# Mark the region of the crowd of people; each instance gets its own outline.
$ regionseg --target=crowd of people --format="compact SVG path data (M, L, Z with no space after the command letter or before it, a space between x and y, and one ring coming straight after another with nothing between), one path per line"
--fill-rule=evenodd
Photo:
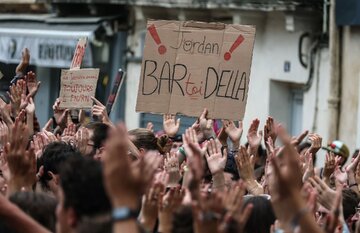
M241 145L244 128L242 123L228 120L216 121L208 118L206 108L192 126L179 135L180 121L175 115L164 114L163 119L163 131L154 133L150 122L147 128L127 130L124 123L115 123L109 119L105 106L94 98L94 105L91 111L92 118L89 123L83 110L76 112L60 108L60 99L53 104L53 116L42 128L39 124L35 112L34 99L40 87L34 71L27 71L30 56L29 51L24 50L22 60L16 70L16 77L12 80L7 97L0 98L0 232L39 233L51 232L62 233L126 233L145 232L174 233L286 233L290 232L317 233L359 232L360 158L356 152L352 157L347 147L342 141L336 141L322 148L322 139L320 135L306 131L297 136L291 137L282 125L271 117L267 118L261 131L259 119L254 119L245 133L247 144ZM327 150L325 163L319 168L314 165L320 149Z

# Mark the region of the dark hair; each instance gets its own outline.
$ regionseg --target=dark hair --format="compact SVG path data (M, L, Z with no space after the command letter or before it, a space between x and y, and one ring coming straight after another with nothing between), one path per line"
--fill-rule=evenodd
M193 227L193 220L192 207L190 206L182 206L177 209L178 210L174 213L174 217L172 223L172 233L192 233L194 232Z
M110 212L111 206L103 185L102 170L100 162L94 160L86 157L72 157L65 163L63 165L60 172L60 181L64 196L64 208L72 207L79 218L84 216L91 217L100 214Z
M251 203L253 204L253 208L250 216L245 226L245 228L244 232L247 233L269 233L271 225L275 222L276 218L270 201L266 197L260 196L252 196L244 201L243 209L246 206Z
M358 204L360 200L356 192L348 188L342 190L342 197L343 212L345 221L356 213L355 208Z
M90 123L85 127L88 129L92 129L93 131L93 135L91 139L93 141L95 150L101 148L103 145L108 136L108 134L110 127L106 124L99 122L92 122L94 123Z
M49 144L45 147L45 148L41 158L38 161L38 167L43 166L44 168L44 173L40 180L41 183L43 188L49 188L47 182L52 179L48 173L49 171L55 174L59 174L59 170L62 163L66 161L68 158L76 156L80 156L81 158L81 153L74 147L64 142L54 142Z
M359 149L356 149L353 154L352 157L352 158L356 158L357 157L359 153Z
M142 148L148 150L157 150L161 153L164 153L164 150L166 145L169 140L168 136L167 135L163 135L158 138L156 137L154 133L147 129L143 128L139 128L128 131L129 135L135 136L135 138L131 140L138 149Z
M84 219L84 217L78 226L77 228L77 232L80 233L112 233L112 227L113 223L110 216L101 216L99 217L104 219L88 218Z
M57 202L55 198L50 196L43 193L25 192L17 192L10 196L9 200L13 203L17 205L20 209L29 215L43 226L49 230L53 232L55 231L56 218L55 213Z
M297 145L297 150L299 154L302 150L303 150L307 148L310 148L311 147L311 143L307 142L305 142L301 143L298 147Z

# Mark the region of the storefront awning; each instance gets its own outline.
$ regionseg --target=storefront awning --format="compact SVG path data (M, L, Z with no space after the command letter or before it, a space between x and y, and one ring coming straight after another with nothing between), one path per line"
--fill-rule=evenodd
M100 27L100 23L86 23L78 24L73 22L71 23L52 23L28 21L8 21L0 19L0 61L6 63L18 63L21 58L21 52L25 47L29 49L31 53L31 57L30 64L38 66L51 67L66 68L70 67L71 62L75 47L77 43L77 39L81 37L88 37L89 41L92 41L95 37L95 31ZM92 67L92 59L91 46L88 46L83 62L83 67Z

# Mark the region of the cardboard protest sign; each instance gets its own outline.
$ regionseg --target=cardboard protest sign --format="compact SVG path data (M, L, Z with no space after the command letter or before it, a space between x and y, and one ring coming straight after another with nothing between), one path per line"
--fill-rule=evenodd
M80 38L77 44L72 61L70 69L80 69L81 65L85 52L85 51L87 44L87 38L85 37L81 38Z
M95 94L99 73L99 69L76 69L72 70L61 70L61 82L60 97L61 101L60 104L60 108L73 109L84 109L91 108L93 104L91 97L95 96Z
M87 44L87 38L80 38L76 47L75 51L71 65L70 70L61 70L61 76L60 101L60 108L65 109L88 109L92 107L93 103L91 97L95 97L96 88L99 75L99 69L80 69L81 64L85 53L85 49Z
M125 75L124 71L121 70L123 69L119 69L116 77L114 81L113 89L112 90L109 96L106 105L106 109L109 116L110 114L113 109L114 104L115 100L116 100L121 88L124 81Z
M199 116L205 107L209 110L209 117L216 119L227 119L238 120L243 118L246 106L250 77L250 71L255 34L255 28L251 26L227 25L220 23L213 23L169 21L148 21L147 28L136 110L142 112L182 114L190 116Z

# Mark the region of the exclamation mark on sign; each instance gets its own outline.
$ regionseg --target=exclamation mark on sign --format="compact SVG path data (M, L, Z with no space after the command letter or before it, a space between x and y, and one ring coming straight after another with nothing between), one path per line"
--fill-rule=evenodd
M239 35L235 42L232 45L229 51L224 54L224 59L227 61L231 59L231 55L236 48L244 41L244 37L241 35Z
M160 38L156 29L155 25L154 24L152 25L148 28L149 31L151 36L157 45L159 45L158 50L159 54L163 54L166 53L166 47L163 45L162 44Z

